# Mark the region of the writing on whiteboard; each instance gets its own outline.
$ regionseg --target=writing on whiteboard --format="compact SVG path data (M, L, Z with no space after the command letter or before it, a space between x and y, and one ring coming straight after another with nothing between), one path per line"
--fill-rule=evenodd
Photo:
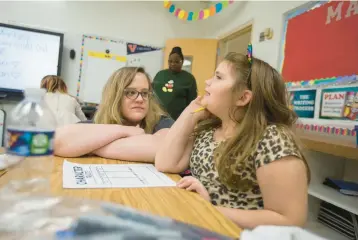
M17 32L10 30L9 29L0 27L0 36L5 37L6 37L12 40L16 40L25 41L30 39L30 36L26 34L19 32Z
M21 73L19 72L12 72L0 71L0 78L9 78L18 79L21 75Z
M3 40L1 40L0 43L0 47L4 47L17 49L22 50L30 51L41 52L45 53L48 51L48 47L47 44L43 43L31 43L30 41L20 42L14 42Z
M25 30L4 26L0 26L0 88L22 90L28 87L38 87L42 78L46 75L58 73L58 61L60 53L61 40L61 36L33 31Z
M14 31L8 30L10 29L2 28L0 27L0 49L4 49L2 47L18 49L20 50L33 51L46 53L48 51L48 47L46 43L33 42L28 34L24 34L20 32ZM1 55L1 50L0 53Z
M21 72L17 69L20 63L20 61L11 61L1 60L0 58L0 78L3 78L10 79L8 78L17 79L21 76Z
M8 61L0 60L0 68L3 67L11 67L15 68L19 66L18 65L20 64L20 61Z
M128 66L138 66L142 63L141 62L140 58L132 58L134 59L130 59L127 63Z

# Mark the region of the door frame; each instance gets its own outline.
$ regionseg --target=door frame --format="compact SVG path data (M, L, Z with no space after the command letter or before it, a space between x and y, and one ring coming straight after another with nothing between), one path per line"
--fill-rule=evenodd
M222 47L223 48L227 42L235 38L245 34L248 32L250 32L252 33L253 25L253 20L251 20L246 23L218 37L218 53L220 53ZM219 61L220 54L217 54L217 63L218 65ZM252 34L251 35L251 43L252 41Z
M5 139L5 134L6 128L5 130L6 125L5 127L6 121L6 114L5 110L1 109L0 110L0 147L2 147L6 146L4 141Z

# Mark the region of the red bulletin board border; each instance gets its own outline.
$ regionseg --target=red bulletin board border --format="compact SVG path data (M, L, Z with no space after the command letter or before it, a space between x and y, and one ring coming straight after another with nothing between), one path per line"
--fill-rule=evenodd
M336 79L340 79L358 74L358 46L356 43L358 39L358 31L351 31L358 26L358 14L356 14L358 6L358 1L316 1L304 5L297 10L287 14L284 23L283 38L281 42L280 61L280 66L281 72L286 80L288 85L299 85L303 86L308 85L313 86L323 82L335 84ZM344 35L343 32L350 33ZM333 32L337 34L330 34Z

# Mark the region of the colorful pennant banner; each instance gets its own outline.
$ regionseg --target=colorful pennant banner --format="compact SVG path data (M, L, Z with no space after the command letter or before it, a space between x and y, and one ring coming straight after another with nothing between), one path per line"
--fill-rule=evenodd
M161 50L161 48L157 48L150 46L141 45L128 42L127 45L127 55L142 53L148 52Z
M182 9L178 7L170 1L164 1L164 7L168 9L168 11L181 20L189 21L193 21L206 19L219 13L230 4L231 4L235 1L232 0L228 0L224 1L221 1L215 4L208 8L200 10L201 11L189 11Z
M341 128L329 126L325 126L313 124L305 124L299 123L301 124L296 124L296 128L299 129L305 130L306 131L310 131L324 133L336 135L349 136L356 136L356 131L355 129Z

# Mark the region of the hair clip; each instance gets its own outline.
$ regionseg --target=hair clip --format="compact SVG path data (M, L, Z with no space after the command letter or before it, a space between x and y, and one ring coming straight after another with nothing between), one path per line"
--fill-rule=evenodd
M248 61L250 64L251 66L252 64L252 50L253 52L252 48L252 44L250 43L247 48L247 55Z

